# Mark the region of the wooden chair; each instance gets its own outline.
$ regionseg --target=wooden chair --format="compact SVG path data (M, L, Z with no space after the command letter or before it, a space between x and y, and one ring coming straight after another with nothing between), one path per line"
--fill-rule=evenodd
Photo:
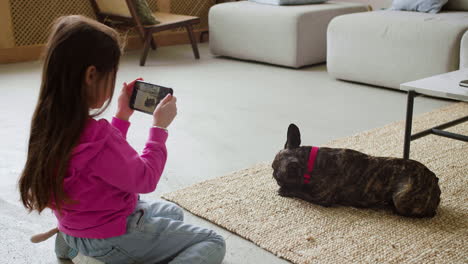
M90 0L92 6L99 21L108 24L107 21L119 22L137 28L139 34L143 42L143 52L140 59L140 65L144 67L150 46L155 51L157 47L152 35L157 32L169 30L176 28L185 27L192 45L193 52L196 59L200 59L197 43L193 31L193 25L201 23L199 17L181 15L159 12L155 12L154 15L160 23L155 25L143 25L136 11L136 8L132 0L120 0L116 1L96 0Z

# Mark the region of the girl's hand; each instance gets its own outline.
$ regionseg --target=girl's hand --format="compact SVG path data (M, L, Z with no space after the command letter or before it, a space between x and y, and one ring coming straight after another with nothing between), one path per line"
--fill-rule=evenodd
M134 110L130 108L129 103L130 105L130 98L132 94L134 85L137 80L144 80L141 78L139 78L135 80L128 84L124 82L123 87L119 96L118 101L118 109L116 115L117 118L123 120L128 121L130 117L134 112Z
M168 94L158 105L155 110L153 114L153 126L161 127L163 128L167 128L172 122L177 114L177 107L176 103L178 99L170 94Z

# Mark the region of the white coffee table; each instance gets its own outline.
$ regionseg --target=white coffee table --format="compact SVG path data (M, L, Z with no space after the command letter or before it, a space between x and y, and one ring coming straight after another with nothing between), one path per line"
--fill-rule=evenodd
M400 89L408 92L407 107L403 156L405 159L409 159L410 145L411 141L425 136L431 134L437 135L468 142L468 136L453 133L445 131L443 129L468 121L468 116L457 119L420 132L413 135L411 135L413 111L414 97L418 95L427 95L431 96L451 99L468 102L468 88L463 88L458 85L461 80L468 80L468 69L463 69L457 71L451 72L401 84Z

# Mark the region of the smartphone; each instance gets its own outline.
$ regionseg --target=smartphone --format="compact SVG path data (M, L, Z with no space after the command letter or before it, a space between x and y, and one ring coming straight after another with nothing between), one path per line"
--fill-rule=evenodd
M132 95L130 99L130 108L139 111L150 114L152 115L156 107L160 102L164 98L169 94L173 95L173 89L141 81L136 81L133 90Z
M461 87L468 88L468 80L462 80L459 84Z

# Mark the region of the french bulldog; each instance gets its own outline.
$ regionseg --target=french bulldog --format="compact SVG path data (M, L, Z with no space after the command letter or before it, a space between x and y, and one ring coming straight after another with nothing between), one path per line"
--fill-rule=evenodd
M410 217L433 217L440 202L440 196L441 192L438 183L438 179L434 173L418 161L406 159L386 157L375 157L350 149L305 146L301 146L301 137L299 129L296 125L292 124L288 128L286 145L276 156L272 164L273 176L279 186L278 194L284 197L296 197L312 203L327 207L335 205L351 206L361 208L378 208L391 209L397 214Z

